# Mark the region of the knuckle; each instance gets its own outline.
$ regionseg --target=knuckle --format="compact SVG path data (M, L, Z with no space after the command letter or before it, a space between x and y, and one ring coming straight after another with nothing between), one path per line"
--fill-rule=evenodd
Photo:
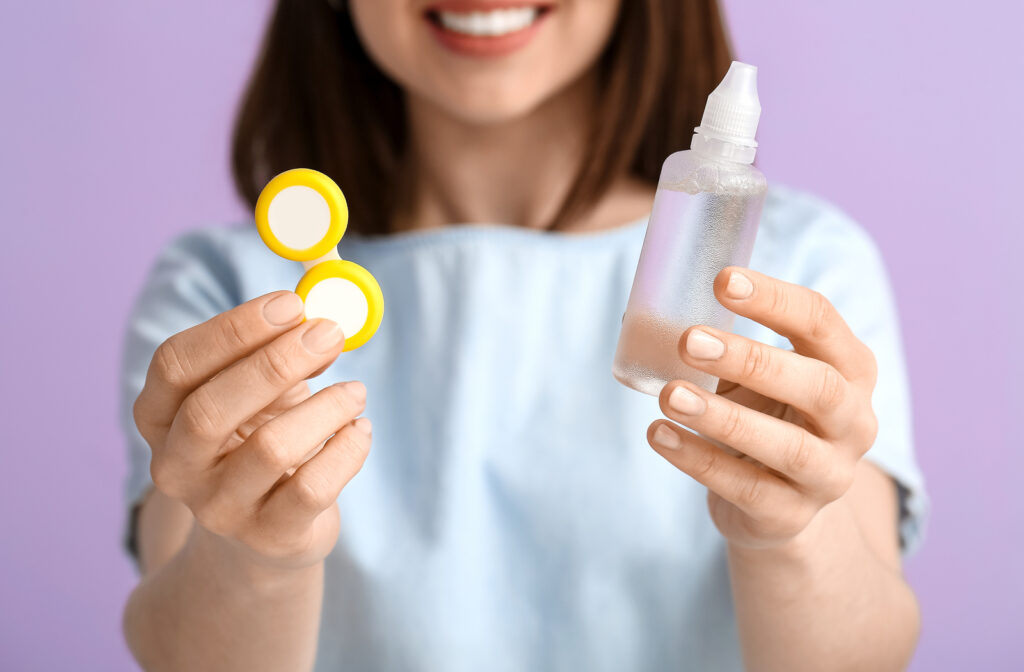
M292 466L289 448L271 422L257 430L249 439L252 453L258 464L265 470L282 473Z
M212 489L200 503L193 508L196 517L204 527L210 531L223 536L234 536L241 529L246 518L246 507L231 496L228 491L221 489Z
M178 417L181 424L181 429L189 436L202 441L214 440L222 434L224 422L215 398L211 396L207 388L201 387L187 397L180 407Z
M150 462L150 473L151 479L155 488L164 494L175 499L179 499L181 494L180 481L174 468L171 462L167 459L158 455L154 455Z
M354 431L347 431L342 439L342 454L351 467L358 469L365 460L368 455L370 446L370 438L363 435L354 436L358 433Z
M873 446L878 435L879 429L879 422L877 416L874 411L869 409L867 413L863 414L860 431L863 438L860 453L862 455Z
M833 466L822 480L818 489L825 502L831 502L836 500L843 496L850 488L854 479L854 469L849 465L843 464Z
M754 475L745 475L740 477L736 485L737 501L741 508L750 510L759 508L763 501L765 496L765 488L762 479Z
M755 380L763 380L770 377L774 364L774 359L770 352L767 348L757 345L753 345L747 349L744 356L741 370L742 374L746 379Z
M837 409L845 399L847 382L840 373L834 367L826 365L823 371L815 398L815 407L818 411L831 412Z
M152 360L152 365L160 378L169 385L175 388L180 388L186 385L189 378L188 360L182 352L179 336L175 335L167 339L157 347Z
M224 341L224 344L229 351L236 351L244 348L248 346L248 340L246 336L246 330L245 326L237 313L228 312L223 314L223 319L221 327L218 331Z
M790 448L785 455L783 469L786 474L794 475L805 473L812 461L812 447L809 440L809 435L806 431L800 430L797 435L796 439L792 442Z
M810 310L808 329L809 335L815 339L820 339L827 336L833 310L832 304L824 295L817 291L811 291Z
M172 480L167 472L166 462L154 455L150 462L150 473L151 479L155 487L166 494L170 494L169 489Z
M132 417L136 427L138 428L141 434L145 437L145 430L148 425L146 407L146 403L144 399L145 391L145 387L134 401L132 407Z
M317 512L329 507L327 484L323 482L312 474L297 474L291 478L296 479L293 490L295 499L300 508L307 511Z
M705 479L715 474L719 466L719 460L714 450L706 448L695 452L691 468L691 474L698 479Z
M774 315L782 315L789 311L789 295L774 283L768 285L772 288L769 293L769 298L768 302L769 312Z
M333 411L344 417L352 417L362 409L365 405L365 400L361 401L354 397L351 391L344 386L340 386L336 385L329 388L328 399L331 405Z
M873 351L867 345L863 345L865 365L867 373L867 377L872 387L877 382L878 368L877 358Z
M728 444L733 445L739 442L743 437L745 430L743 419L743 413L740 406L731 404L725 408L721 426L721 438Z
M276 387L280 387L291 384L295 377L287 355L279 348L272 345L261 349L257 366L267 382Z

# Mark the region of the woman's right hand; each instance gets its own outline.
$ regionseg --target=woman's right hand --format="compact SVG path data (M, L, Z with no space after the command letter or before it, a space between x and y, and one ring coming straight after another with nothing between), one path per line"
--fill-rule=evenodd
M133 408L136 425L152 449L151 474L157 490L189 507L199 525L260 564L286 568L306 568L322 560L337 541L339 519L336 500L341 490L362 466L370 446L370 421L356 416L364 409L366 389L359 381L335 384L311 395L306 380L328 366L341 352L345 338L337 324L323 320L302 322L303 301L292 292L275 292L248 302L168 339L155 351L144 386Z

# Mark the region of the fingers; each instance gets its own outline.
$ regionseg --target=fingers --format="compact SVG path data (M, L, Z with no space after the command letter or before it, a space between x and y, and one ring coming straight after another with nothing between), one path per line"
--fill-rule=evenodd
M325 320L313 320L305 323L280 336L227 369L189 394L182 403L168 435L168 448L177 447L184 452L180 456L183 461L194 465L207 463L217 456L220 448L239 425L265 407L321 366L339 355L345 339L338 324Z
M802 495L781 479L750 462L727 454L706 440L663 420L657 420L648 428L648 441L654 449L673 465L750 516L761 519L773 516L773 512L790 511L795 507L803 506L801 502Z
M806 493L814 495L821 501L831 501L842 495L851 485L856 456L840 454L840 449L794 424L756 411L682 381L672 381L663 389L659 399L662 410L668 418L699 432L703 436L731 447L782 475Z
M333 434L356 418L365 409L366 389L361 382L351 381L326 387L301 403L262 425L238 448L227 455L217 466L220 494L235 502L254 503L263 498L289 469L302 463L305 457Z
M307 382L303 381L295 385L264 408L241 424L228 442L222 447L221 452L227 452L244 442L253 432L271 419L301 403L310 397L311 393Z
M792 406L812 420L817 430L825 437L845 436L857 415L858 405L850 383L830 364L807 356L773 347L730 333L704 326L689 328L680 340L680 356L687 365L739 384L762 395Z
M738 314L763 324L791 341L796 352L830 363L846 378L852 380L869 380L873 385L875 374L875 361L870 349L857 338L832 304L821 294L805 287L785 282L745 268L727 267L717 277L714 284L715 295L723 306Z
M368 454L371 442L371 422L366 418L359 418L343 428L326 443L322 450L296 470L294 474L283 481L270 495L263 506L262 513L268 525L290 526L307 524L336 501L342 490L362 467Z
M136 423L143 434L166 431L172 422L181 403L194 389L228 366L301 322L304 304L296 294L282 291L261 296L198 325L173 336L158 347L151 362L144 387L137 400L134 409Z

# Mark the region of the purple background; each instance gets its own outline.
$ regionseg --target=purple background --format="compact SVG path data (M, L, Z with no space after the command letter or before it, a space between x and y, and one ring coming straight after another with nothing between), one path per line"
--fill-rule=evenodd
M184 229L247 217L233 195L226 166L230 116L253 57L268 3L245 0L89 3L59 1L7 3L0 24L0 192L3 204L3 330L0 349L5 467L0 506L0 668L6 670L134 670L119 634L120 609L135 577L120 549L122 442L115 419L120 332L126 311L155 253L172 235ZM913 385L917 445L935 505L926 545L906 566L924 608L924 631L913 670L1022 670L1022 508L1018 480L1024 464L1010 442L1010 412L1024 410L1020 392L1010 381L1022 373L1020 299L1007 264L1022 248L1020 202L1024 66L1016 27L1024 21L1019 2L983 11L947 0L925 3L726 0L739 56L760 66L763 107L760 164L770 179L812 190L838 203L873 232L888 261L900 306Z

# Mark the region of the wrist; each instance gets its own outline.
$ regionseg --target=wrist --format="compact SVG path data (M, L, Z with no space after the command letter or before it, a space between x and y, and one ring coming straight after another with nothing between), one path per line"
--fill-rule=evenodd
M806 527L792 537L769 544L757 545L739 544L729 539L727 545L729 554L732 561L770 562L792 564L802 564L813 558L825 542L823 538L828 524L828 520L833 517L840 502L835 502L821 509L810 521Z
M238 542L213 533L196 523L193 527L182 553L186 561L216 575L221 585L236 585L250 592L262 595L294 591L298 585L319 580L323 571L323 560L299 567L278 565L262 557L258 553Z

